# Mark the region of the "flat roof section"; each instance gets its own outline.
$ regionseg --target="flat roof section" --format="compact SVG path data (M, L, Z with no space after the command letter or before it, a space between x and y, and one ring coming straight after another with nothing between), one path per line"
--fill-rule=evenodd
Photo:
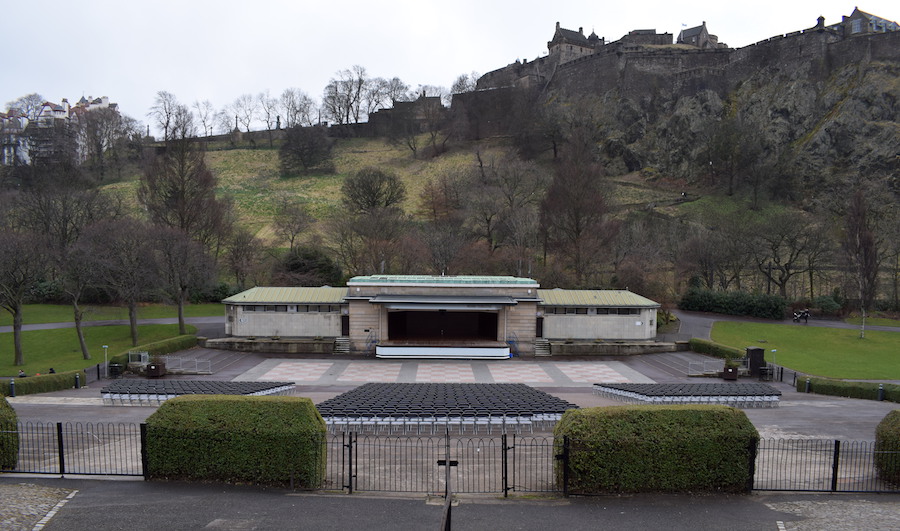
M468 276L464 275L456 276L420 275L371 275L353 277L348 282L348 286L379 286L386 285L409 286L481 286L488 287L492 286L501 287L506 286L529 287L538 288L538 282L532 279L508 276Z
M543 301L538 304L547 306L617 307L658 308L661 304L626 290L577 290L555 289L537 289L537 296Z
M342 304L349 288L343 287L326 287L255 287L227 298L221 302L228 304Z

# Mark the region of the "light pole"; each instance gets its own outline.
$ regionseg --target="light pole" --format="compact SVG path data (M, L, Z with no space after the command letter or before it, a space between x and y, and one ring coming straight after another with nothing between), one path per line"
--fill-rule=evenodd
M777 365L776 360L777 359L776 357L777 349L771 349L771 351L773 354L773 365Z
M105 367L106 379L110 378L109 377L109 373L108 354L108 345L103 345L102 347L104 351L104 359Z

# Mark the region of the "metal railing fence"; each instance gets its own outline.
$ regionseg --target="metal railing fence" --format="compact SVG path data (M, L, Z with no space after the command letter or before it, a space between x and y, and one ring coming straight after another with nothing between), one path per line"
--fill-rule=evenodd
M346 492L395 492L443 495L447 492L500 494L537 492L569 494L568 473L570 456L585 449L575 441L556 439L552 436L508 434L490 435L459 435L448 431L440 435L378 434L343 432L324 434L325 476L318 488ZM762 439L755 447L756 456L752 463L752 489L770 491L855 492L900 492L900 481L886 481L883 472L900 474L900 451L878 448L874 442L809 439ZM36 474L146 476L146 425L106 423L46 423L21 422L0 428L0 448L17 448L17 462L8 471Z

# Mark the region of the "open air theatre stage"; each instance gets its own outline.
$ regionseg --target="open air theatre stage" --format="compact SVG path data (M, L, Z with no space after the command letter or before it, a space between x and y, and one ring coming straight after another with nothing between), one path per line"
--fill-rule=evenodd
M330 431L363 431L395 433L438 433L446 431L479 433L532 431L552 429L565 411L579 406L523 384L395 383L368 383L316 405ZM742 408L777 407L782 393L770 385L759 383L703 383L699 384L594 384L594 392L620 401L651 404L719 404ZM126 379L116 381L100 390L104 403L111 405L157 405L176 396L196 394L262 395L292 394L294 382L243 382L172 380L146 380Z

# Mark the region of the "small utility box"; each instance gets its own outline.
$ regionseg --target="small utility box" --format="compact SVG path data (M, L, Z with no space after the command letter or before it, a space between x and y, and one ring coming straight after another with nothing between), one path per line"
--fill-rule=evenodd
M761 368L766 367L766 363L764 357L764 348L752 346L746 348L746 353L749 363L749 372L751 377L759 377Z

